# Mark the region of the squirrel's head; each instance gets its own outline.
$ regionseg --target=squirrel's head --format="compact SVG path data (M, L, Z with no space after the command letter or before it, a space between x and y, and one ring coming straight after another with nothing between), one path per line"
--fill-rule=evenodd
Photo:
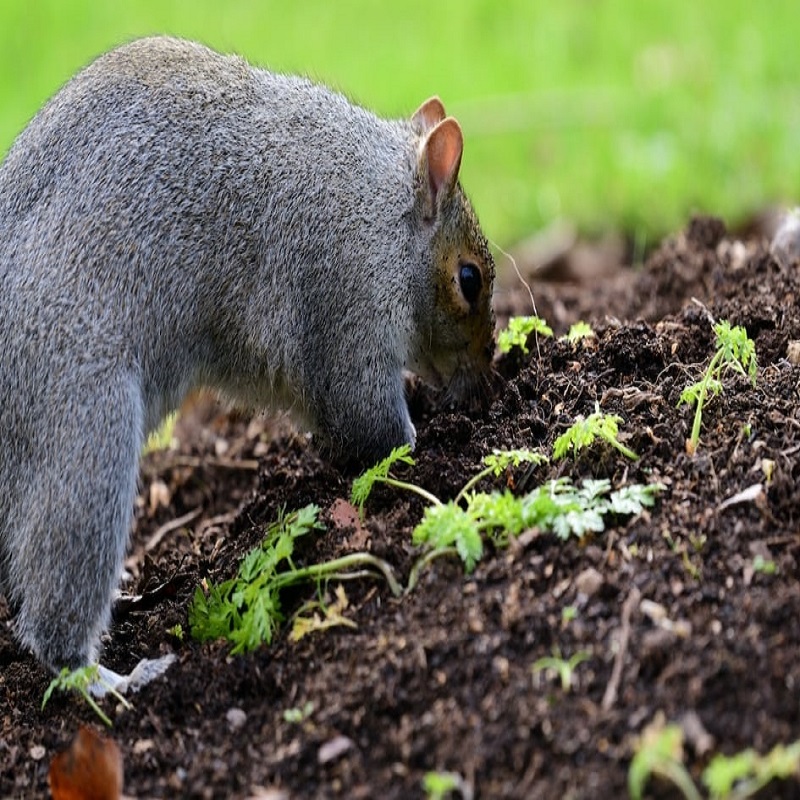
M481 383L489 371L494 351L494 317L491 305L495 268L493 259L474 212L458 181L463 145L462 129L454 118L446 117L443 105L438 98L431 98L412 116L412 126L420 138L418 168L418 204L424 225L430 232L433 279L430 283L431 296L425 298L409 367L430 383L447 386L455 397L463 396Z

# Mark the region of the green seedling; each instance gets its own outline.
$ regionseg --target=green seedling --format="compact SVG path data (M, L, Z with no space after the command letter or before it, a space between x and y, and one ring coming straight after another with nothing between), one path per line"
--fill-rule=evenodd
M174 430L178 415L177 411L169 414L162 422L158 428L149 434L142 451L142 455L146 455L150 453L168 449L172 441Z
M568 659L562 658L557 650L553 656L540 658L532 665L531 669L534 674L546 670L554 673L559 677L562 689L565 693L570 691L572 687L574 675L576 668L579 664L589 659L592 655L587 651L579 651Z
M469 480L453 500L446 503L414 484L393 478L390 471L396 461L412 466L414 462L407 450L400 448L388 458L356 480L353 486L352 503L363 508L375 483L384 483L415 492L430 502L412 535L413 543L427 550L411 568L407 590L415 588L421 570L434 559L447 555L458 555L469 573L482 557L485 539L489 537L497 547L507 546L511 538L527 529L536 528L544 532L552 532L562 539L604 530L606 516L638 514L645 507L653 504L656 493L663 488L660 484L626 486L612 492L608 480L586 480L577 488L566 478L548 482L521 497L516 497L509 491L486 493L473 491L478 482L489 475L499 476L506 470L526 463L539 464L547 460L541 453L525 450L496 451L484 458L484 468Z
M184 638L184 631L182 626L179 622L177 624L168 629L167 628L167 633L173 636L177 639L182 642Z
M456 773L441 771L432 771L425 774L423 781L423 790L425 791L427 800L444 800L452 793L456 791L461 791L464 785L463 778Z
M567 605L562 608L561 617L563 623L568 623L572 621L578 617L578 610L576 606L571 605Z
M753 572L771 575L777 573L777 566L775 561L771 559L765 559L762 555L758 554L753 559L752 566Z
M734 371L748 378L755 388L758 365L754 343L747 335L746 330L740 326L731 327L729 321L723 320L713 325L716 341L716 349L701 379L683 390L678 405L686 404L696 408L690 438L686 446L690 455L695 453L699 442L703 410L709 397L719 395L723 388L722 379L725 372Z
M558 461L571 451L576 456L580 450L590 446L599 438L605 441L624 455L632 460L638 460L637 454L618 441L618 424L623 421L619 416L606 414L599 409L598 403L594 412L585 418L580 418L564 433L556 439L553 449L553 458Z
M774 780L785 780L797 775L800 770L800 739L788 745L778 744L767 754L763 756L749 748L731 756L719 754L713 756L701 776L702 782L709 793L710 800L745 800L753 797ZM683 762L683 733L680 725L655 721L642 735L629 769L628 778L629 793L632 800L640 800L645 786L652 775L657 775L673 783L688 800L700 800L701 796Z
M43 709L56 689L66 692L77 692L82 695L84 699L103 723L108 727L112 727L112 722L99 706L91 694L91 687L100 686L106 693L110 694L126 708L131 708L130 703L109 683L101 677L100 670L98 664L93 664L70 671L68 668L63 668L57 677L52 680L44 694L41 708Z
M416 493L428 502L436 504L440 502L435 496L414 484L397 479L390 474L390 470L397 464L412 466L416 463L411 455L411 445L405 444L392 450L388 456L354 480L351 491L351 500L353 505L357 506L362 517L364 506L376 483L381 483Z
M497 337L497 346L500 351L507 354L515 347L519 347L526 355L529 351L527 344L529 336L534 333L549 337L553 335L552 329L539 316L521 316L510 318L506 329L500 331Z
M628 789L631 800L641 800L645 786L653 775L658 776L671 782L679 789L687 800L701 800L701 796L683 763L683 733L681 727L676 724L654 725L644 731L630 765L628 775Z
M711 800L743 800L754 796L774 780L785 780L797 775L800 770L800 740L788 745L778 744L768 754L763 756L750 749L745 750L730 757L719 754L713 757L703 772L702 781L709 790Z
M287 723L298 724L309 718L313 712L315 707L313 701L308 701L301 707L295 707L284 710L282 717Z
M395 595L401 594L402 590L387 563L367 553L354 553L329 561L300 568L295 566L292 560L296 539L323 527L318 521L319 507L310 505L298 511L281 517L269 529L263 542L243 559L236 577L220 584L210 584L206 592L198 586L189 611L189 620L192 636L200 641L223 638L233 643L232 653L246 652L271 642L275 631L283 620L280 599L281 591L290 586L306 582L374 577L378 573L384 577Z
M590 324L582 321L578 321L570 326L568 333L561 338L573 344L585 338L593 338L597 336Z
M549 459L544 454L527 449L495 450L489 455L485 456L483 460L484 468L480 471L467 482L456 497L454 502L459 502L469 494L480 481L489 476L498 477L508 470L520 467L524 463L531 464L535 466L547 463Z

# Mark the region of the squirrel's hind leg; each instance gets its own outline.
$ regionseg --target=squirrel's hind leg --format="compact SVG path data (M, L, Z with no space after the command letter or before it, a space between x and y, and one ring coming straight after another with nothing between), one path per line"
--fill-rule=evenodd
M12 557L13 586L18 610L15 625L18 636L47 665L54 669L83 666L95 659L100 635L108 625L113 593L117 585L128 540L138 473L138 461L143 435L142 393L137 381L130 374L92 375L93 380L65 387L63 411L50 441L42 443L43 454L28 494L28 513L23 523L27 530L16 532L17 551Z

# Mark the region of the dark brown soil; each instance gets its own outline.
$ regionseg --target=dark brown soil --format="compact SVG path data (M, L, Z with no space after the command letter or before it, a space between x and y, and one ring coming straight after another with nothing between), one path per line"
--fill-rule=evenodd
M270 647L232 658L225 643L201 644L168 633L178 622L187 630L187 608L200 581L227 579L280 510L318 503L328 528L297 555L303 564L364 548L381 556L405 578L416 553L409 537L424 508L416 497L381 486L367 506L365 529L349 524L341 509L352 478L321 458L307 439L280 425L224 414L200 400L184 413L179 449L146 458L125 594L144 597L120 603L104 655L105 664L125 672L141 657L177 653L167 676L134 695L132 711L104 700L124 761L126 794L135 797L423 798L422 778L428 770L453 770L479 798L622 798L637 737L658 716L685 725L686 763L696 780L712 753L768 748L800 738L800 401L800 368L788 359L789 343L800 338L798 271L778 267L757 235L741 242L713 220L694 220L685 232L663 243L641 270L624 269L581 281L534 283L538 310L561 334L574 319L590 320L599 336L578 345L541 338L530 357L511 356L498 362L497 394L486 410L467 413L441 408L421 389L411 399L419 435L416 466L404 474L442 498L452 497L493 448L549 448L576 417L600 408L622 416L621 439L641 456L635 463L599 444L577 458L503 476L493 485L523 491L552 476L607 477L615 484L660 481L667 487L653 510L581 541L528 532L506 550L489 549L471 576L455 560L434 560L413 592L396 600L382 581L347 582L351 628L337 627L291 641L286 625ZM79 697L56 694L43 711L40 702L51 677L16 646L6 624L0 634L0 797L46 797L48 764L72 739L80 723L102 727ZM713 349L712 318L744 326L755 342L759 361L757 388L734 376L707 408L700 448L692 458L685 450L692 412L676 406L682 389L698 378ZM581 652L590 657L576 668L572 690L531 666L540 657ZM498 292L498 315L528 311L527 291ZM311 585L285 597L287 616L325 589ZM773 784L767 796L800 797L800 783ZM659 797L678 796L669 784L654 782L647 789ZM722 502L757 484L749 499L726 506ZM774 575L754 568L757 557L775 562ZM300 721L285 721L291 708L310 712ZM194 511L183 525L157 529Z

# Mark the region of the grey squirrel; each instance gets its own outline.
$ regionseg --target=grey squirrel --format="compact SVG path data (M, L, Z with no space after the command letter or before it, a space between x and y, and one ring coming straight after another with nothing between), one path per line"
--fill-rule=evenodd
M404 395L404 369L462 394L470 392L489 368L493 350L493 261L476 217L458 182L463 143L461 129L434 97L406 121L386 121L310 80L271 73L188 41L159 37L136 41L103 55L74 77L44 106L13 144L0 171L0 587L15 611L15 634L49 668L78 667L96 660L100 634L107 626L131 525L140 451L146 434L195 387L208 386L249 407L284 407L294 412L332 452L369 462L416 438Z

